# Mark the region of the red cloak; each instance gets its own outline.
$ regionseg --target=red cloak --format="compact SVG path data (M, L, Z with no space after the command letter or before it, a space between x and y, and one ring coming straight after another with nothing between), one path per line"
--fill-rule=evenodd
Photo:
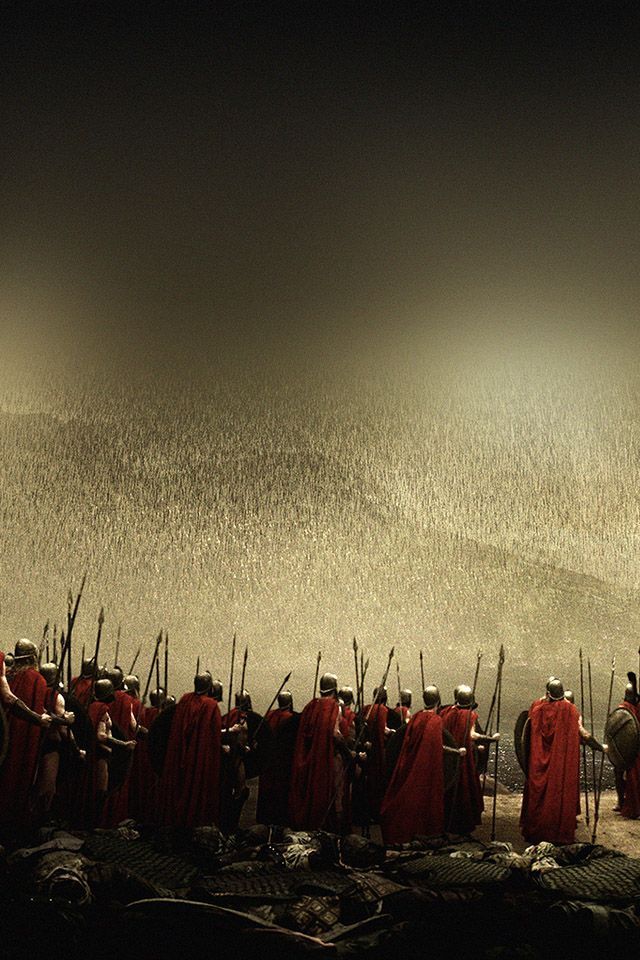
M279 709L270 710L265 716L265 722L273 733L266 761L260 774L256 816L256 823L288 825L288 801L295 744L295 714L289 709Z
M368 818L375 822L379 821L381 804L385 793L386 784L385 773L385 730L387 723L388 707L382 703L364 706L362 717L367 729L365 737L372 745L368 753L366 768L366 794L368 810Z
M418 835L435 836L444 833L444 777L442 721L439 715L433 711L423 710L414 715L407 727L398 761L381 806L381 826L385 843L398 844L408 842Z
M122 784L117 790L109 791L109 796L104 809L102 827L113 827L129 817L129 797L130 773L138 747L136 749L130 756L129 773ZM113 735L117 737L121 736L126 740L133 739L135 732L131 720L132 710L135 716L134 699L125 690L116 690L114 696L114 700L107 704L108 710L113 724L117 729Z
M73 678L72 682L71 691L73 695L78 701L83 706L87 709L91 700L93 685L93 678L79 677Z
M480 824L484 806L480 781L477 771L473 746L470 734L479 718L476 711L452 705L440 714L444 727L448 730L459 747L465 747L467 751L466 756L460 758L458 771L457 784L448 791L445 801L445 824L448 832L463 834L471 833L475 827Z
M343 707L341 716L339 722L340 731L347 740L351 735L356 719L356 712L349 707Z
M544 841L561 844L575 842L576 813L579 796L579 757L580 751L579 714L575 705L565 700L553 701L541 700L533 703L529 711L531 727L528 771L524 789L520 823L523 837L533 843Z
M338 701L330 697L312 699L302 712L294 751L289 798L290 824L295 828L309 830L323 828L335 798L334 735L339 713Z
M134 753L128 792L129 816L140 823L151 825L157 823L157 806L158 778L150 762L146 738L139 738ZM142 707L141 701L134 697L133 704L133 714L139 724L149 730L159 712L159 707Z
M631 768L625 772L625 778L624 801L620 812L623 817L629 819L636 819L640 817L640 753ZM626 709L633 713L640 724L640 705L633 705L625 701L620 704L620 708Z
M189 692L182 697L176 707L172 722L163 773L160 784L161 802L161 821L164 825L192 827L219 823L220 793L221 717L217 701L207 696Z
M26 829L30 822L30 794L37 772L42 732L40 727L16 716L9 712L9 743L8 752L0 771L0 828ZM13 694L39 715L45 711L45 700L47 693L46 681L35 668L27 668L14 671L8 679Z

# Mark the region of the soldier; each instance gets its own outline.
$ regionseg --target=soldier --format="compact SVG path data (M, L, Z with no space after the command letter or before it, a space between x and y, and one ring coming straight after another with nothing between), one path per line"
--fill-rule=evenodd
M402 723L408 723L411 717L412 691L408 689L404 689L400 691L400 697L399 702L396 707L396 711L399 715Z
M466 755L466 747L454 748L443 743L444 729L442 719L438 713L440 698L439 689L434 685L429 685L423 693L425 708L414 715L404 730L395 736L403 736L402 748L390 782L381 805L381 826L385 843L398 844L408 842L418 835L434 836L442 834L445 830L444 785L444 752L448 751L462 758Z
M295 744L289 799L290 822L294 828L308 830L327 828L339 832L347 832L348 803L345 807L347 780L345 774L345 761L350 760L351 756L339 728L339 710L337 677L327 672L320 679L320 697L310 701L302 712Z
M580 786L579 779L579 757L581 740L598 751L605 749L582 727L577 707L565 699L563 683L556 677L549 679L545 698L534 701L529 711L529 752L520 821L521 831L526 840L532 843L544 841L561 844L574 842Z
M221 796L220 827L227 834L233 833L238 829L241 813L250 791L246 780L257 773L257 746L252 740L252 735L263 718L252 710L252 701L249 692L243 689L235 694L235 706L222 717L222 740L223 750L221 772Z
M64 724L68 722L63 718L53 719L46 711L45 701L47 690L46 682L37 669L38 650L35 644L25 638L16 643L13 664L8 685L4 667L4 656L1 663L3 700L9 711L9 746L5 761L0 771L0 831L18 831L28 829L31 823L31 789L34 782L40 757L41 728L47 728L54 722Z
M211 676L208 672L194 677L194 691L183 695L175 708L160 786L161 800L161 823L167 826L192 827L219 823L220 803L221 719L217 701L211 697Z
M63 738L67 738L76 746L70 728L55 724L47 729L43 736L41 746L36 785L36 819L41 820L49 813L56 794L57 781L60 764L60 751ZM64 697L60 689L58 664L52 662L41 665L40 672L48 686L45 698L45 706L48 712L52 716L64 719L69 723L73 723L75 719L74 714L66 711ZM78 751L79 755L84 758L85 751Z
M95 663L94 658L83 658L81 668L80 675L72 679L71 692L82 706L87 709L93 693L93 687L95 676Z
M299 714L294 713L292 693L284 689L277 697L278 707L265 714L265 721L272 734L266 761L260 774L256 818L257 823L286 826L289 821L288 799L291 779L291 774Z
M89 759L88 775L89 779L86 800L90 807L84 811L90 825L105 825L105 806L111 785L110 769L114 748L132 752L136 745L134 739L124 740L114 736L113 725L108 706L114 701L114 689L111 680L104 678L95 681L94 690L95 699L89 706L88 713L95 735L92 753Z
M118 736L127 742L136 741L136 737L146 735L146 729L139 724L140 701L135 701L125 687L125 678L121 667L116 666L106 670L106 679L111 681L113 688L113 697L106 702L113 726ZM131 755L129 767L125 772L122 782L116 790L110 791L103 818L106 826L115 826L127 818L129 813L129 798L130 776L134 760Z
M481 786L476 764L474 745L486 745L499 740L499 731L491 736L486 736L477 730L478 717L473 692L469 686L463 684L456 687L454 704L441 710L444 728L449 731L458 747L464 747L466 752L461 761L454 786L445 796L446 822L448 832L463 834L471 833L475 827L480 824L484 806Z
M378 823L380 815L380 806L386 790L385 762L385 748L387 740L392 734L394 728L390 722L390 714L395 713L387 708L387 691L383 686L373 690L373 703L364 707L361 716L361 721L366 729L364 734L366 758L364 769L364 789L366 805L365 818L366 822Z
M341 732L347 741L351 741L355 739L356 731L356 713L353 709L354 698L353 689L349 686L343 686L338 692L338 697L341 711L340 722L340 728Z

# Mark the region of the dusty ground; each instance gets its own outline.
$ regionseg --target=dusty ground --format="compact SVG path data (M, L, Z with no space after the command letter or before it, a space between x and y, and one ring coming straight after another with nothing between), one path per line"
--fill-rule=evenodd
M640 820L626 820L612 810L616 803L616 791L606 790L602 794L596 842L634 857L640 857ZM522 852L527 845L521 836L519 828L519 819L522 795L518 793L510 793L503 788L497 798L496 821L496 840L511 843L515 851ZM475 831L474 836L480 840L487 841L491 840L491 828L492 796L485 796L485 812L481 826ZM251 795L244 808L241 823L241 827L247 827L255 823L255 805L257 793L257 781L251 781ZM576 842L591 842L593 823L592 795L590 797L590 823L588 827L583 814L579 820L576 836ZM381 836L378 828L374 827L371 833L372 839L381 842ZM488 779L486 790L490 791L491 787Z

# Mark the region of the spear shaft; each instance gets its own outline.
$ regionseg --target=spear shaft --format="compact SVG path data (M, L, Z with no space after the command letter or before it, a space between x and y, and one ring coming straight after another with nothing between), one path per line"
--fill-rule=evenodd
M321 661L322 655L321 651L318 651L316 666L314 683L313 694L313 699L317 698L317 690L319 674L320 663Z
M595 735L593 705L592 676L590 657L587 660L588 684L589 696L590 718L590 734ZM595 801L596 769L595 753L592 751L591 759L592 761L592 780L594 792L594 803Z
M281 683L267 709L261 719L252 737L252 744L255 743L258 734L266 721L267 714L271 711L279 695L291 677L292 672L290 671Z
M236 634L235 631L233 635L230 674L228 696L228 707L227 714L231 713L232 691L235 659L236 641Z
M245 680L247 663L248 653L248 645L246 645L244 653L242 670L241 677L240 692L242 697L245 687Z
M421 675L422 691L424 692L426 686L425 684L424 661L423 651L421 648L420 653L420 667Z
M356 711L359 712L360 708L360 684L358 664L358 647L356 638L354 635L353 642L353 647L355 666L356 688Z
M594 783L594 814L593 829L591 841L592 845L596 842L597 827L599 818L600 800L602 789L602 783L604 767L604 750L600 759L600 766L598 783L596 792ZM611 707L615 672L615 655L612 660L607 709L604 728L603 740L606 733L606 724L611 711Z
M169 638L168 631L165 630L164 659L164 684L165 696L168 691L169 667Z
M133 671L135 667L141 651L141 647L139 647L135 655L130 668L129 673L129 674L133 674Z
M497 795L499 756L499 742L496 740L496 748L494 762L494 784L493 795L492 818L492 826L491 841L495 840L496 836ZM503 667L505 656L504 647L501 643L498 666L497 689L496 726L498 733L500 728L502 679Z
M159 648L162 641L162 629L156 639L155 646L147 679L141 701L144 704L146 700L153 675L154 667L158 657Z
M101 606L98 618L98 628L95 648L94 653L94 666L91 691L91 700L94 699L95 686L98 670L98 661L102 631L104 620L104 608Z
M590 825L589 800L588 769L587 763L586 744L582 743L582 757L585 803L585 814L586 824ZM581 703L580 712L584 718L584 669L582 648L580 647L579 652L580 674L580 693Z

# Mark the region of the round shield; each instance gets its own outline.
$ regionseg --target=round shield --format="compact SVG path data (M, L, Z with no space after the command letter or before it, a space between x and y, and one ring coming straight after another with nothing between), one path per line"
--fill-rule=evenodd
M526 710L521 712L516 722L514 733L514 746L518 762L526 776L528 771L530 736L530 727L529 712Z
M635 713L623 707L618 707L608 717L605 729L605 737L608 744L608 758L616 769L622 771L630 769L634 764L640 748L640 728Z
M452 753L448 751L443 751L444 769L444 787L446 791L453 787L457 778L460 761L460 757L458 753ZM458 745L449 730L443 727L443 745L458 749Z
M0 705L0 768L7 754L9 740L8 721L2 705Z

